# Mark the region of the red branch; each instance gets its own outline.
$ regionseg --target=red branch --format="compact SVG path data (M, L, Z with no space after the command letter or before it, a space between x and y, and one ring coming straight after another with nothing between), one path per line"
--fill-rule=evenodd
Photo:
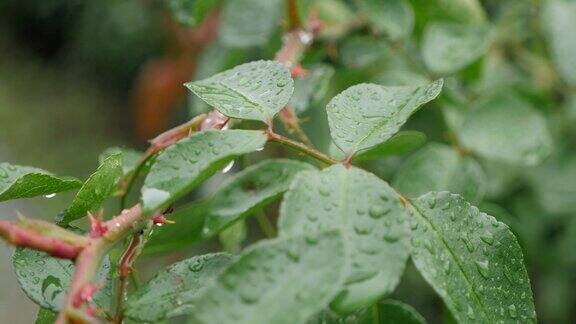
M0 236L12 245L31 248L46 252L55 257L74 260L85 246L80 244L75 245L57 238L46 236L45 234L37 232L29 228L24 228L15 223L7 221L0 221Z

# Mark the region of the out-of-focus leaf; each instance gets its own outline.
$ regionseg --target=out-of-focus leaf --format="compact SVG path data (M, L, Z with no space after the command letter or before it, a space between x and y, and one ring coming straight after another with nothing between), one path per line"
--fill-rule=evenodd
M52 257L45 253L29 249L21 248L17 248L13 257L13 264L18 281L21 287L28 297L37 304L44 308L54 311L58 311L65 300L69 285L74 273L75 266L71 261ZM94 303L99 307L105 310L109 309L112 291L110 263L107 257L96 276L95 281L105 283L104 287L97 292L94 297Z
M203 240L202 231L204 224L205 217L209 212L209 201L196 201L183 206L177 207L173 213L166 215L168 219L175 222L175 224L171 224L160 227L156 227L153 232L144 248L144 253L148 254L161 253L183 249Z
M434 20L446 20L469 24L482 24L486 22L486 14L479 0L411 0L412 5L417 14L417 18L425 23Z
M394 41L404 39L409 37L412 31L414 22L414 15L411 4L406 0L388 0L384 1L380 0L355 0L356 5L360 8L360 11L368 17L372 25L377 31L386 33L390 39Z
M320 100L325 94L330 80L334 73L334 68L328 65L322 64L314 66L309 69L309 74L299 78L294 81L294 93L289 102L288 105L295 110L297 114L301 114L308 110L314 101Z
M474 25L436 22L428 25L424 33L422 47L422 53L423 59L426 65L432 72L440 74L451 74L471 64L483 55L487 50L491 41L491 32L489 27L484 25Z
M279 24L283 9L283 1L279 0L236 0L232 1L227 1L224 7L222 15L221 38L223 43L231 47L248 47L265 45L276 28Z
M392 50L389 45L385 42L372 37L351 37L346 39L340 47L339 52L339 57L346 66L352 68L361 68L372 67L377 64L384 64L388 62L391 55Z
M168 6L174 17L177 22L187 27L191 27L199 25L210 11L220 4L221 0L168 0Z
M425 279L440 296L458 322L465 323L536 322L532 293L521 250L514 236L505 224L499 222L491 216L482 213L459 196L445 192L431 192L412 202L413 207L411 224L412 232L412 258L416 267Z
M223 250L233 254L237 254L241 251L242 247L242 243L246 240L247 236L247 228L245 220L240 220L220 232L218 236L220 243L222 244Z
M545 120L544 116L527 102L512 94L497 94L478 103L467 113L461 127L457 131L460 142L466 148L488 159L515 164L536 165L552 153L552 139Z
M374 84L362 84L350 87L332 99L327 106L328 120L332 137L337 146L349 155L382 143L394 135L413 113L422 105L432 100L438 96L442 88L444 80L440 79L425 86L415 87L387 87Z
M305 171L297 175L281 206L279 225L280 235L284 236L321 231L328 229L344 229L346 246L350 253L352 268L346 278L346 285L332 307L340 312L348 312L371 304L394 289L398 283L408 257L408 235L407 216L397 194L386 182L367 172L353 167L347 168L342 165L335 165L322 171Z
M133 320L143 322L156 322L164 319L168 317L168 313L181 305L183 299L193 298L199 294L208 285L212 282L219 273L231 263L232 259L230 255L223 253L217 253L193 257L176 263L161 271L145 285L132 294L126 303L126 309L125 313L127 317Z
M416 131L400 131L385 142L381 144L360 152L354 157L353 161L358 161L369 160L386 157L403 155L415 150L422 146L426 141L426 134Z
M387 324L424 324L427 322L425 320L414 308L407 304L394 300L386 300L378 305L378 307L380 322L378 323Z
M54 175L46 171L39 169L30 167L13 165L6 163L0 163L0 201L4 201L13 199L34 197L41 195L50 195L54 193L65 191L77 188L81 186L81 181L70 177L62 177Z
M297 161L279 159L277 160L269 160L259 163L248 168L239 173L232 179L221 187L210 200L211 204L210 210L205 222L203 234L206 236L211 236L220 231L242 217L272 202L281 194L287 190L295 175L304 170L310 170L315 169L309 164Z
M42 307L40 307L35 322L35 324L51 324L55 323L55 322L57 315L58 314L53 311Z
M323 22L323 27L320 31L319 38L326 38L332 40L337 39L347 34L354 27L357 22L357 16L343 0L314 0L314 8L318 15L319 20Z
M450 147L442 144L435 143L427 146L410 157L402 166L396 175L394 181L394 187L403 194L409 197L417 197L431 191L450 191L461 195L468 200L478 204L481 201L484 195L486 187L486 177L480 165L473 158L466 156L461 156L457 151Z
M576 1L570 0L546 0L543 12L543 23L547 30L553 60L558 69L559 73L566 82L572 85L576 85L576 39L573 34L573 31L576 30Z
M339 290L344 280L346 266L345 249L342 232L338 231L331 231L316 235L301 235L259 242L246 250L202 293L198 297L191 300L189 312L194 322L209 323L248 323L252 324L279 323L304 323L313 315L326 307Z
M257 120L268 122L287 104L294 90L293 80L288 69L277 61L256 61L240 65L232 69L217 74L207 79L186 83L187 87L199 97L225 115L235 118Z
M56 222L64 226L74 220L84 217L88 211L98 208L101 204L117 190L118 182L123 174L122 153L115 153L105 158L97 169L85 182L76 195L69 208L59 215Z
M568 214L576 212L576 157L558 158L552 159L541 165L531 170L527 173L532 189L535 193L542 208L546 211L553 214Z
M211 130L197 133L176 143L160 153L145 180L142 190L142 203L144 212L149 213L165 208L179 198L186 194L204 180L223 167L237 156L262 149L267 140L266 136L263 131L240 130L233 130L215 131Z

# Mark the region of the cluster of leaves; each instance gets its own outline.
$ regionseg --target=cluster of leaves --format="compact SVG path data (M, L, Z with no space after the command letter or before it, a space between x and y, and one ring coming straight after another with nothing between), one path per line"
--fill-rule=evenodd
M547 238L542 228L575 223L566 216L576 210L574 152L569 149L576 136L569 126L575 116L576 44L568 32L576 23L576 1L561 0L537 2L454 0L341 1L337 0L296 1L299 16L308 17L312 11L324 25L301 60L308 73L293 80L290 69L278 62L262 60L236 65L256 57L269 56L280 46L275 40L284 9L282 0L195 1L171 0L169 6L178 21L190 26L198 25L210 10L222 6L221 34L202 59L197 81L185 84L196 96L191 103L194 113L215 109L233 120L234 129L199 131L156 154L144 164L132 150L114 149L103 154L100 166L84 183L36 169L0 164L0 200L30 197L80 188L69 208L55 219L64 228L100 207L133 177L145 175L139 199L145 215L152 216L176 204L175 212L168 216L178 224L155 229L146 239L145 254L169 253L217 237L228 251L199 255L172 264L129 295L123 315L134 322L158 322L184 315L193 323L268 323L425 322L415 309L402 302L386 298L397 290L409 261L449 310L449 318L464 323L536 322L532 288L524 262L553 272L533 255ZM59 308L71 279L72 263L19 247L13 259L18 279L27 295L42 307L38 322L49 321ZM326 154L276 134L275 118L287 105L304 120L311 136ZM118 256L111 252L97 276L104 286L93 301L104 312L111 310ZM220 185L210 197L183 203L204 181L242 156L243 168ZM271 237L242 248L248 220L253 215ZM321 161L287 159L289 152L262 151L270 141L285 144ZM573 241L568 232L554 247L552 257L565 252ZM545 317L563 320L562 310ZM277 217L277 226L270 225L267 213ZM573 253L565 265L576 265ZM260 161L248 166L249 156ZM554 277L570 280L570 273ZM517 216L510 216L507 209L513 208ZM543 8L536 16L533 7Z

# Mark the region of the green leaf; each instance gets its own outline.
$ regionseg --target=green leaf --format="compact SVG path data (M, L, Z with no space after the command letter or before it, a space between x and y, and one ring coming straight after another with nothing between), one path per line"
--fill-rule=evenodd
M189 298L193 298L199 294L206 286L210 284L221 271L231 263L232 259L230 255L223 253L217 253L193 257L176 263L161 271L145 285L140 288L130 296L126 304L126 316L133 320L143 322L156 322L167 318L170 311L181 305L183 299Z
M409 37L412 31L414 23L414 15L411 4L406 0L388 0L384 1L380 0L355 0L356 5L358 6L361 12L367 16L373 26L377 31L386 33L391 40L395 41L407 38Z
M57 317L57 313L56 313L51 310L44 308L40 307L39 311L38 312L37 317L35 321L35 324L51 324L55 323Z
M267 160L252 166L239 173L232 179L221 187L211 199L211 208L205 222L203 234L207 237L211 236L228 226L237 220L274 201L281 194L287 190L295 175L303 170L310 170L314 168L306 163L289 160L279 159L277 160Z
M576 156L550 159L540 166L532 169L528 170L527 175L528 181L536 195L538 201L543 209L549 213L558 214L570 214L576 211Z
M426 322L424 318L411 306L402 302L394 300L387 300L377 305L379 313L380 323L387 324L385 323L393 324L397 323L408 324L425 324Z
M424 133L416 131L401 131L394 135L390 139L383 143L361 152L356 155L353 160L358 161L371 160L386 157L404 155L421 147L426 141L426 136Z
M336 96L327 105L328 118L331 134L337 146L349 155L361 150L377 145L392 137L407 120L420 106L432 100L438 96L443 84L443 80L439 79L425 86L413 87L406 86L398 87L389 87L372 84L363 84L352 86Z
M327 93L329 82L335 72L333 67L325 64L320 64L309 68L309 74L299 78L294 81L294 93L289 102L288 106L292 107L296 112L297 114L301 114L308 110L314 101L320 100Z
M218 236L220 242L224 251L234 254L238 254L242 249L242 244L247 238L248 231L245 220L241 220L234 223L230 226L220 232Z
M70 177L60 177L43 170L31 167L13 165L6 163L0 163L0 201L4 201L13 199L34 197L40 195L48 195L77 188L81 186L81 181Z
M294 90L293 80L288 69L280 63L275 61L256 61L240 65L232 69L222 72L203 80L186 83L187 87L199 97L225 115L234 118L257 120L268 122L287 104Z
M127 175L131 173L135 170L141 159L144 153L142 152L127 148L116 147L112 147L105 150L99 157L99 163L102 164L106 158L107 158L111 155L119 153L122 154L122 164L123 176Z
M457 193L461 195L466 199L475 203L479 203L482 199L486 190L487 183L485 175L480 165L473 158L461 155L455 150L447 145L435 143L427 146L406 160L397 173L393 183L394 187L403 194L409 197L417 197L431 191L449 191Z
M438 22L434 22L427 25L423 38L422 49L422 53L423 59L426 65L432 72L444 75L453 73L471 64L483 55L487 50L491 42L491 31L489 27L484 25L474 25L450 23Z
M402 275L409 252L407 241L409 235L404 208L395 192L386 182L367 172L354 167L347 168L342 165L334 165L322 171L304 171L297 175L285 197L281 206L279 224L280 236L285 236L334 229L344 229L347 247L352 267L346 278L346 285L332 307L340 312L349 312L373 303L385 294L394 290Z
M28 297L37 304L44 308L54 311L58 311L65 300L69 285L74 273L75 266L71 261L52 257L45 253L30 249L21 248L17 248L13 256L13 264L17 279L21 287ZM105 310L109 310L111 294L111 283L110 262L106 258L94 281L105 283L105 286L96 293L94 301L97 306Z
M142 190L142 203L144 212L149 213L165 208L179 198L186 194L204 180L223 167L237 156L262 149L267 140L266 136L263 131L241 130L225 130L223 131L210 131L200 132L178 142L160 153L145 180Z
M312 315L325 308L339 290L344 278L346 265L343 237L340 231L330 231L319 235L295 236L259 242L246 250L197 298L193 300L192 306L189 312L198 323L248 323L252 324L279 323L305 323Z
M101 204L117 190L118 183L123 174L122 163L122 153L116 153L110 155L104 159L98 168L86 181L76 195L69 208L57 217L57 222L61 225L65 225L77 219L84 217L88 211L99 208Z
M283 9L283 1L279 0L236 0L232 1L227 1L224 7L222 15L222 23L220 36L223 43L231 47L244 47L259 46L267 44L271 35L279 24Z
M467 113L461 126L457 133L462 146L488 159L515 164L534 165L539 163L552 152L552 139L544 116L527 102L512 94L497 94L478 103Z
M552 54L552 58L562 78L568 83L572 85L576 85L576 52L576 39L572 33L576 28L576 1L570 0L546 0L543 12L543 23L547 31L547 35Z
M170 220L176 223L172 225L167 225L160 227L156 227L145 246L144 253L148 254L161 253L186 248L205 239L202 235L202 231L205 219L209 211L209 201L196 201L183 206L176 207L174 212L165 216Z
M204 19L209 12L220 4L221 0L168 0L168 6L174 17L177 22L187 27L193 27L199 25Z
M505 224L499 222L493 217L482 213L459 196L445 192L431 192L414 201L411 219L412 237L412 258L417 269L443 300L459 323L490 323L535 322L535 311L529 279L523 263L522 252L514 236Z

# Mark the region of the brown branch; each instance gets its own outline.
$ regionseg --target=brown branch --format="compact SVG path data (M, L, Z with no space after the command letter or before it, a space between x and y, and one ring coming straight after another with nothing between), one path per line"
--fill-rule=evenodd
M286 3L288 15L288 27L290 30L302 28L302 23L300 15L298 9L298 0L287 0Z

